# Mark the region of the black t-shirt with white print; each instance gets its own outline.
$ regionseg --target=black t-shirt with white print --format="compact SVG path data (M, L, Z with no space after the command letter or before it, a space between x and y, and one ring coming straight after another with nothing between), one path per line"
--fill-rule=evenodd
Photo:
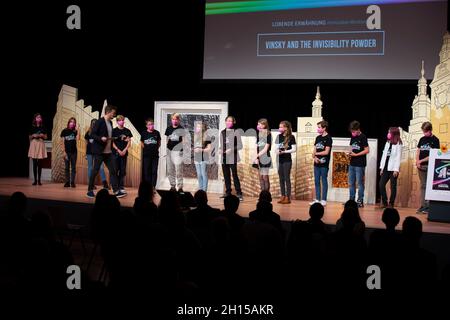
M159 157L159 150L158 145L161 140L160 132L154 129L151 133L147 130L145 130L145 131L141 133L141 142L143 142L144 146L143 151L143 155L144 157L153 158Z
M276 143L278 147L279 151L280 150L286 151L291 150L293 145L296 145L296 140L294 135L290 135L288 139L287 145L286 147L284 143L285 137L283 134L279 134L276 139ZM292 158L291 153L283 153L278 155L278 158L280 163L287 162L292 162Z
M319 167L329 167L331 152L332 144L332 140L331 136L328 134L325 136L320 135L316 137L315 142L314 144L316 153L322 152L325 151L326 147L330 147L330 152L325 156L315 156L319 159L320 163L314 163L314 166Z
M368 147L368 141L366 136L362 133L361 132L358 136L354 137L352 136L350 141L350 145L352 148L352 152L356 154L360 153L361 152L367 147ZM351 157L350 164L351 166L360 167L365 167L367 164L366 155L362 155L362 156Z
M134 137L129 129L124 127L125 128L119 129L121 128L117 127L113 129L112 134L113 140L116 147L121 151L125 149L128 144L127 138L129 138ZM112 151L115 155L118 152L114 149ZM126 156L127 154L128 156L128 150L127 152Z
M417 146L420 150L419 157L420 160L425 158L429 156L430 150L431 149L435 149L440 148L440 142L438 138L436 136L432 135L431 137L424 137L426 136L421 137L419 141ZM421 164L424 165L428 165L428 161L424 163Z
M64 142L65 152L68 153L76 153L77 151L76 139L77 137L77 130L75 129L69 129L67 128L62 130L60 137L64 138Z
M167 137L167 147L169 150L173 150L178 144L182 143L184 137L186 133L184 129L181 125L175 128L171 125L166 128L165 134ZM177 147L176 151L182 151L182 145L181 147Z

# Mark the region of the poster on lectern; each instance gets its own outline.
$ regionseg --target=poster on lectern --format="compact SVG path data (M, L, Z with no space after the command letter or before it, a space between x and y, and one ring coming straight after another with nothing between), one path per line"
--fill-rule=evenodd
M427 178L426 194L425 198L428 200L441 201L445 201L450 202L450 152L446 150L435 149L431 149L430 151L428 172L427 174L428 180Z

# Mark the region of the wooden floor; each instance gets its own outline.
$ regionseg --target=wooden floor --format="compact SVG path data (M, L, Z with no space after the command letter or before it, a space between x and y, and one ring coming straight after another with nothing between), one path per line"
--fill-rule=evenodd
M0 195L10 195L16 191L21 191L30 198L72 202L93 203L95 199L90 199L86 197L87 185L79 185L75 188L64 188L62 184L47 182L43 182L43 186L31 186L31 180L25 178L0 178ZM309 205L308 201L294 200L290 205L281 205L276 203L277 199L274 199L273 203L274 211L278 213L283 221L290 221L298 219L309 219L308 215ZM404 218L411 215L420 219L423 223L423 228L424 232L450 234L450 224L428 221L426 215L417 215L414 208L398 208L401 218L399 229ZM374 228L384 228L381 218L382 211L372 205L368 205L364 208L360 209L360 215L365 222L367 227ZM325 209L324 222L328 224L335 224L341 213L343 208L342 203L334 202L328 202ZM257 200L256 198L245 197L239 208L238 214L248 218L248 213L255 209ZM120 200L122 206L128 207L132 207L137 194L137 189L131 188L127 188L128 195ZM223 199L220 199L220 195L212 193L208 195L210 205L217 208L223 208ZM156 202L159 202L159 196L156 196Z

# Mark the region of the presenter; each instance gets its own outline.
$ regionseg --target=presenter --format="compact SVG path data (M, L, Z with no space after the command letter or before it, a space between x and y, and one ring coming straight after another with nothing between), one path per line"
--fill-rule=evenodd
M423 134L418 143L416 151L416 166L418 170L418 174L420 182L420 188L421 192L420 203L421 207L417 211L417 213L422 214L427 214L429 209L429 203L425 199L425 194L427 179L428 162L429 158L430 149L440 148L440 142L438 138L433 134L432 129L432 124L429 122L424 122L421 127Z
M243 201L243 197L241 189L240 182L237 171L237 163L240 161L239 152L242 148L242 141L240 131L239 129L235 129L236 119L232 116L228 116L226 119L226 128L221 131L220 146L222 153L222 168L225 184L225 194L221 197L224 198L231 194L231 175L232 173L235 190L240 201Z
M292 166L292 158L291 154L296 152L296 142L295 137L292 133L292 124L288 121L281 121L279 125L279 134L276 139L277 156L278 166L278 172L280 183L281 197L278 203L283 204L287 204L291 203L291 184L290 177Z
M402 141L400 135L400 131L398 127L391 127L388 132L387 139L382 155L380 166L380 180L379 185L382 203L381 204L381 209L388 207L394 207L397 190L397 180L399 175L402 151ZM386 185L389 180L390 182L391 193L389 201L388 201L386 189Z
M86 142L86 158L88 165L88 181L89 181L91 173L92 173L93 165L93 160L94 158L92 152L92 145L94 140L91 136L91 132L97 120L98 119L92 119L88 131L86 131L84 138ZM104 167L103 162L100 167L99 171L103 186L104 189L109 189L108 182L107 184L106 176L104 171ZM94 189L96 189L95 185L94 184Z
M95 195L93 191L95 179L99 171L101 165L103 162L107 166L110 176L110 180L114 194L118 198L124 197L126 194L120 192L118 185L115 161L112 152L112 135L113 129L111 120L115 117L117 108L111 105L107 105L105 108L105 115L96 122L91 132L91 137L94 139L91 147L94 160L93 169L89 181L87 197L94 199Z
M32 185L42 185L41 181L42 165L42 160L47 158L47 153L45 144L44 140L48 139L47 138L47 133L46 129L43 124L43 120L41 114L37 113L33 116L32 125L29 131L29 138L30 144L28 153L28 157L32 159L33 165L33 172L34 180Z

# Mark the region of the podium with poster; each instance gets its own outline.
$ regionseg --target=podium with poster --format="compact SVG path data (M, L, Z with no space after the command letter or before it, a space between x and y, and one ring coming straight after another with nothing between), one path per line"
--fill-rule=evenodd
M429 158L429 163L427 175L427 181L425 199L430 201L428 219L429 221L450 222L450 153L448 150L432 149L431 148Z

